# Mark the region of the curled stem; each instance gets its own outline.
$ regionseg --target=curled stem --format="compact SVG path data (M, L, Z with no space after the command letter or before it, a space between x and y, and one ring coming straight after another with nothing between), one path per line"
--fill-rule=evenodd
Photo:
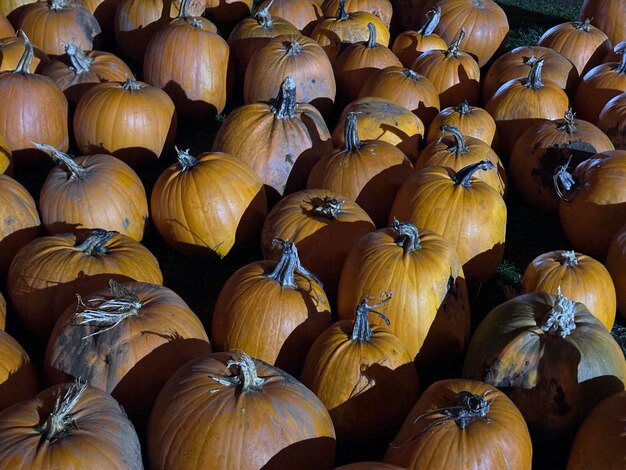
M553 176L553 182L556 194L559 198L564 200L568 202L572 200L572 196L566 196L561 189L561 186L567 192L571 191L575 184L575 181L572 175L567 170L570 164L572 159L572 155L570 155L567 161L562 165L557 167Z
M444 124L440 126L441 133L440 142L446 132L450 133L453 137L455 144L454 146L447 148L451 151L454 151L457 157L461 154L467 153L468 149L465 142L465 138L462 133L457 127L448 124Z
M397 244L403 248L405 254L419 250L421 247L421 242L418 230L416 226L409 222L401 222L396 218L394 217L391 228L398 234L398 239Z
M69 172L68 180L72 180L84 177L87 173L87 170L82 166L75 162L75 160L69 155L62 152L50 145L31 142L39 150L49 153L53 160L62 164L66 167Z
M434 31L440 20L441 16L441 7L437 6L426 14L426 20L422 26L417 30L417 33L423 36L427 36L433 34Z
M386 291L381 294L380 301L370 305L368 302L372 299L368 296L362 300L356 308L356 316L353 328L351 339L353 341L367 342L371 340L373 333L368 320L368 315L372 313L378 316L389 326L391 321L382 313L375 310L373 310L385 305L391 300L392 296L391 291Z
M279 283L283 287L287 287L298 288L295 278L295 272L305 277L313 280L322 287L321 281L312 273L301 265L296 245L291 241L285 241L279 238L274 238L272 244L282 246L282 251L281 256L272 272L266 277Z
M107 251L105 244L118 232L114 231L108 231L101 229L93 229L87 238L81 243L74 246L76 250L91 256L103 256Z
M179 164L181 172L187 171L193 167L198 163L198 160L189 153L189 149L182 150L175 146L175 150L177 153L177 157Z

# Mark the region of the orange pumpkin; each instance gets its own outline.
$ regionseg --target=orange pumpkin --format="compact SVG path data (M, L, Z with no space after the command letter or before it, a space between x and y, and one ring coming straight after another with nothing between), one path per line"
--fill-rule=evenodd
M101 28L102 32L103 43L107 48L114 47L115 42L114 35L115 12L122 0L82 0L82 4L96 19Z
M7 17L13 12L24 5L37 2L39 0L6 0L0 3L0 13Z
M622 317L626 319L626 225L623 225L618 231L613 239L609 248L605 265L611 276L616 290L617 298L617 308Z
M0 331L0 412L15 404L33 398L39 390L39 386L37 372L27 353L14 338L4 331Z
M597 124L598 128L606 134L614 145L616 149L626 150L626 91L609 100L600 113Z
M614 45L622 41L626 40L626 25L623 20L626 13L626 6L622 0L584 0L580 12L580 20L587 18L592 18L592 23L597 27L607 34L612 44Z
M3 38L15 36L15 31L11 25L11 24L4 15L0 11L0 38Z
M403 66L409 68L418 57L423 53L430 50L443 50L447 48L447 44L441 37L434 33L434 31L441 17L441 8L437 7L427 13L425 22L418 30L406 30L397 35L391 48L401 62Z
M161 237L175 250L187 255L214 254L222 258L228 254L234 246L241 247L257 238L267 211L267 203L262 181L256 173L243 161L228 154L219 152L207 152L194 157L186 151L177 150L179 162L166 169L156 182L151 195L151 213L154 224Z
M4 297L0 291L0 330L4 331L6 326L6 322L7 310L6 301Z
M440 138L440 127L445 124L458 128L463 135L474 137L481 140L491 146L493 146L496 133L496 124L493 118L488 112L481 108L469 105L468 101L466 100L454 107L449 107L441 110L438 115L434 118L429 127L425 142L429 144Z
M362 11L363 12L368 12L376 16L389 28L393 12L393 8L392 3L388 0L346 0L345 7L346 12L350 13ZM321 6L324 17L332 17L338 11L339 5L339 0L324 0Z
M12 71L16 69L19 62L25 51L25 41L23 37L8 37L6 38L0 38L0 71ZM50 59L47 54L40 49L33 46L33 57L28 70L31 73L40 73L50 63Z
M301 371L308 352L315 339L331 324L330 307L322 286L316 276L301 265L296 247L291 241L275 240L283 248L279 261L258 261L242 267L226 281L218 296L212 318L212 335L217 349L223 351L249 351L257 358L278 367L286 372L298 377Z
M259 9L267 7L269 11L272 15L285 19L295 26L303 35L308 35L314 27L318 20L324 16L321 10L320 2L315 0L267 0L259 5Z
M5 139L0 134L0 174L5 174L11 176L13 172L13 158L11 152Z

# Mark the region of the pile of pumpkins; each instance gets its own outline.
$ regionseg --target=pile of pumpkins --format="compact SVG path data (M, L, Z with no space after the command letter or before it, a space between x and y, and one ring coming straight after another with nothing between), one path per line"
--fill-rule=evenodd
M239 469L424 469L625 468L626 361L610 331L617 315L626 315L626 0L584 0L580 20L553 26L534 44L504 52L509 26L505 12L492 0L267 0L260 4L247 0L4 0L0 5L0 468ZM470 313L470 296L493 277L504 256L509 191L531 207L557 218L571 245L538 255L525 271L520 288L478 322ZM220 287L211 318L201 321L178 292L166 287L158 259L141 242L151 224L170 251L184 257L218 259L258 246L264 259L241 265ZM185 126L210 124L222 122L202 153L192 154L178 136ZM29 341L28 352L4 329L5 321ZM41 185L25 190L37 170L48 173ZM146 174L156 171L160 174L146 189Z

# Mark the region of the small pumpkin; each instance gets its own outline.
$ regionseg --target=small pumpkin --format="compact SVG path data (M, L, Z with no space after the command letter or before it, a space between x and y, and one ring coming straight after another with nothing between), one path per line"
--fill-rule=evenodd
M0 334L0 412L13 405L32 398L39 392L39 382L37 372L30 359L28 354L12 336L5 332L2 327ZM0 464L4 465L1 459Z
M605 265L612 278L615 287L617 298L617 311L626 319L626 225L623 225L618 231L613 239L609 248Z
M434 31L441 17L441 7L436 7L428 12L424 23L418 30L406 30L397 35L394 41L391 49L401 62L403 66L409 68L418 57L423 53L430 50L443 50L447 48L447 43L439 36Z
M494 146L494 140L496 136L496 124L490 114L483 109L475 106L470 106L467 100L456 106L442 109L432 121L425 139L426 144L429 144L440 138L440 127L445 124L453 126L459 129L464 135L474 137L481 140L491 146Z
M614 97L606 103L599 116L597 124L598 128L606 134L614 145L616 149L626 150L626 91Z

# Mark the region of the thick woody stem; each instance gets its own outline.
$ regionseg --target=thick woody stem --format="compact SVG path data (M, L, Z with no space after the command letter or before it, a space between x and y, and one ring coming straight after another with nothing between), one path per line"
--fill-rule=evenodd
M287 41L283 42L283 45L285 49L286 53L286 55L290 57L299 55L301 53L302 49L302 45L298 42L295 40L291 40L293 41Z
M576 132L577 128L575 121L576 112L575 114L572 109L573 108L569 108L564 115L563 124L559 126L559 129L565 131L567 134L572 135Z
M458 155L469 152L465 142L465 139L461 131L456 127L448 124L444 124L440 126L440 128L442 135L446 132L450 133L453 137L455 143L454 147L450 147L449 150L454 151L457 157Z
M257 21L260 27L267 29L273 29L273 21L269 9L273 3L274 0L269 0L268 2L264 3L260 9L255 13L254 17Z
M33 46L25 32L19 29L18 33L24 40L25 47L24 52L21 57L14 71L14 73L30 74L30 68L33 60L34 54Z
M277 119L282 119L295 118L297 106L296 97L296 88L295 81L291 76L287 76L282 83L278 95L271 105L271 106Z
M370 305L367 301L371 300L368 296L360 302L356 309L356 316L352 333L351 340L354 341L366 342L370 341L373 334L371 327L368 320L368 315L371 313L378 315L389 327L391 321L383 314L373 309L383 306L392 299L392 295L390 291L386 291L381 294L381 301L375 303Z
M626 74L626 41L621 41L621 42L617 44L614 48L614 52L622 55L620 64L615 68L616 73L617 72Z
M561 189L561 187L568 192L572 190L576 183L572 175L567 170L570 164L572 159L572 155L570 155L567 161L562 165L557 167L553 176L553 182L556 194L559 198L569 202L571 199L571 197L565 195Z
M567 250L569 251L564 251L560 254L559 258L559 262L563 265L569 267L573 267L578 265L579 264L577 255L576 255L575 251L571 250Z
M339 0L338 10L337 15L337 20L342 20L340 21L346 20L349 18L349 14L347 12L345 8L345 0Z
M579 30L581 30L585 32L590 32L591 20L590 18L585 18L583 22L579 21L573 22L574 27Z
M77 46L73 44L66 44L65 49L66 53L70 59L73 69L76 74L80 74L85 73L90 71L93 62L93 58L87 56L84 51Z
M84 167L75 162L73 158L50 145L32 142L35 147L40 150L49 153L54 160L64 165L69 172L68 180L72 180L84 177L88 171Z
M197 159L190 154L188 149L182 150L175 146L175 150L177 153L177 159L178 159L181 171L183 172L187 171L193 167L198 163Z
M134 76L130 76L119 86L125 90L132 91L136 91L141 90L141 86Z
M71 0L51 0L49 3L49 8L52 10L60 10L69 6L71 2Z
M460 50L460 44L464 38L466 34L463 28L460 31L458 38L450 45L445 53L446 57L450 58L451 57L458 57L461 51Z
M48 442L53 442L63 436L70 434L76 427L73 410L77 405L82 395L87 388L87 383L82 383L78 381L68 387L64 395L58 396L52 411L43 424L38 430Z
M320 285L322 285L321 281L313 274L301 265L296 245L292 241L275 238L273 244L282 246L282 251L281 256L272 272L266 277L279 283L283 287L291 287L297 289L298 287L295 277L295 272L305 277L313 280Z
M101 229L94 229L86 239L81 243L74 246L76 250L91 256L103 256L107 251L105 244L118 232L114 231L108 231Z
M368 32L369 33L368 40L366 44L366 48L370 49L376 47L377 45L377 34L375 26L372 22L369 22L367 26Z
M426 20L424 24L416 31L423 36L431 35L434 31L440 20L441 16L441 7L437 5L437 7L427 13Z
M419 233L417 227L409 222L400 222L394 217L391 228L398 234L398 239L397 244L403 248L405 254L419 250L421 247L421 241L419 237Z
M357 122L356 113L350 112L346 115L346 119L344 129L344 150L346 152L355 150L359 148L361 144L358 135L358 126Z
M562 338L568 337L576 327L574 311L575 302L562 295L560 285L557 289L557 300L554 306L546 316L542 325L541 326L541 330L552 336L558 335Z
M536 59L531 61L532 58L527 61L531 66L531 69L525 83L525 87L536 90L545 87L541 79L542 71L544 60L543 58Z
M471 113L471 108L467 100L466 100L461 103L455 108L456 112L457 112L462 115L470 115Z
M471 187L471 180L475 172L481 170L486 171L495 168L495 165L491 162L486 160L482 160L482 161L469 165L463 168L456 173L452 179L456 184L460 184L464 187Z
M323 216L332 220L336 220L342 210L342 207L345 201L346 200L338 200L328 196L321 198L313 198L310 202L312 206L312 212L317 215Z

